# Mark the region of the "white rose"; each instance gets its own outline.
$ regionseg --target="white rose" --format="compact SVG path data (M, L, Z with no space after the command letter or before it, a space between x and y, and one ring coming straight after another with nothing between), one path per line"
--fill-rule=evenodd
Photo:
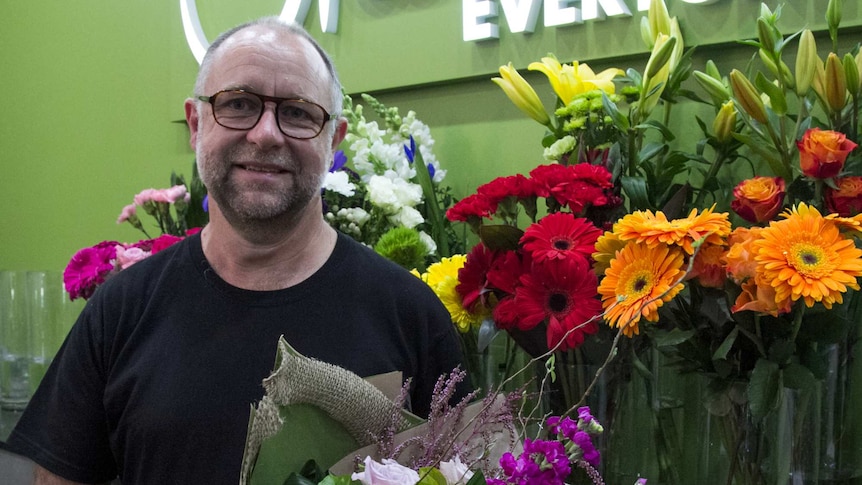
M439 469L447 481L448 485L464 485L471 479L473 472L469 470L467 466L461 462L460 457L455 456L452 460L440 463Z
M377 462L366 456L364 472L358 473L352 473L351 479L360 481L365 485L415 485L420 479L418 472L409 468L405 467L390 459L383 459L382 463Z

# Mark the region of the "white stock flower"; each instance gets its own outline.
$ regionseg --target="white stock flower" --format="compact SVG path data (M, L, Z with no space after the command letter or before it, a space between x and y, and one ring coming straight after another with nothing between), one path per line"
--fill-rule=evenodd
M323 188L326 190L333 191L348 197L353 196L356 188L354 184L349 181L349 177L347 173L342 171L338 171L334 172L329 172L324 175Z
M397 213L403 206L412 207L418 204L422 199L422 188L416 184L411 183L399 178L391 178L379 175L374 175L368 180L367 187L370 202L391 214Z
M420 239L425 246L427 250L426 254L431 255L437 252L437 245L433 238L430 235L423 231L420 231L419 234Z
M396 226L403 226L409 228L413 228L424 222L424 218L419 211L412 207L407 206L403 206L398 212L388 219Z

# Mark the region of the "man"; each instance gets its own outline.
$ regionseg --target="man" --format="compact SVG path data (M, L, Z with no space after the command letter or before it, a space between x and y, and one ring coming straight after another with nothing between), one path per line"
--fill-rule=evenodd
M131 267L106 283L93 295L10 438L9 446L37 462L37 483L100 483L119 477L123 483L237 483L250 407L263 396L261 381L273 368L278 336L283 335L300 352L366 376L397 370L412 378L410 399L415 413L426 414L435 380L461 363L458 342L446 310L421 281L329 227L323 219L320 186L336 148L346 134L346 120L337 116L341 108L341 88L331 60L302 28L268 17L224 33L212 44L202 64L196 86L196 97L186 101L185 111L202 180L208 188L210 221L203 231Z

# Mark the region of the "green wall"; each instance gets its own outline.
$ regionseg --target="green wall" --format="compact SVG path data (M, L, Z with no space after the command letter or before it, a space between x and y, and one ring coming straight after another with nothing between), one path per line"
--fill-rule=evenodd
M183 118L182 102L190 93L197 66L186 44L177 1L152 2L146 0L54 2L7 2L0 23L0 88L7 97L0 120L0 269L62 269L76 249L107 239L134 241L141 235L129 227L114 224L119 211L143 188L168 186L170 171L189 174L193 159ZM642 70L647 56L637 28L642 14L555 28L538 27L533 34L510 34L501 14L499 40L464 42L461 38L461 2L454 0L342 0L338 34L321 34L314 1L305 25L335 57L346 89L351 93L370 92L388 105L413 110L433 129L437 155L449 172L448 181L459 198L495 176L525 172L541 162L542 127L525 118L490 80L500 65L512 60L519 69L550 51L563 60L587 61L598 70L611 66ZM668 0L670 13L680 17L687 45L699 44L695 67L712 57L724 71L744 64L752 50L730 43L737 38L753 38L759 3L751 0L721 0L700 7ZM210 39L233 24L262 15L279 13L283 3L275 0L198 1L201 22ZM781 22L787 32L806 26L823 31L826 0L787 0ZM844 1L845 49L859 40L862 17L858 1ZM552 98L544 78L529 72L527 76L550 106Z

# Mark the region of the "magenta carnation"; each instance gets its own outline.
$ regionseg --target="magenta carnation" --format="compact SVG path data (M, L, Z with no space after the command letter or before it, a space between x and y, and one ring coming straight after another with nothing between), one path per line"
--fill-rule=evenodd
M74 255L65 269L63 276L65 288L70 295L71 301L80 298L88 299L93 293L98 285L104 282L107 275L114 270L114 260L116 256L116 241L105 241L95 246L81 249Z

